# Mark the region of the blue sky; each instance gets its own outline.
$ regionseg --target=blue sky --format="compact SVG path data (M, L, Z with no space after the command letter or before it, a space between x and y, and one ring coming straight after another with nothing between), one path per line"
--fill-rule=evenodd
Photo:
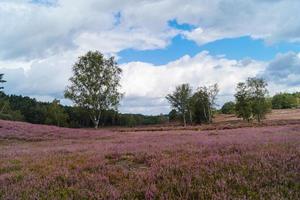
M119 63L125 63L135 61L148 62L157 65L164 65L185 55L195 56L197 54L202 51L207 51L214 56L218 56L220 55L230 59L252 59L264 61L272 60L278 53L286 53L292 51L300 51L300 42L292 43L283 41L270 44L266 43L263 39L254 39L249 36L245 36L234 38L226 38L211 42L199 46L195 41L190 40L181 35L176 35L170 42L166 48L151 50L146 50L126 49L117 53L120 58ZM180 24L175 20L170 20L168 23L170 27L180 30L187 31L191 31L195 29L195 26L186 23Z
M213 56L224 56L230 59L247 59L247 58L264 61L268 61L273 59L278 53L286 53L292 51L300 51L300 43L292 43L284 42L273 44L266 44L263 40L259 39L252 39L251 37L247 36L237 38L227 39L223 39L219 40L203 45L197 45L197 43L193 41L186 39L182 36L178 35L172 39L170 43L166 48L157 50L144 50L126 49L118 53L120 57L119 63L125 63L133 61L137 61L146 62L152 63L156 65L164 65L185 55L193 56L197 54L202 51L206 51L210 52Z
M30 96L45 101L52 101L55 97L67 105L72 103L63 97L63 92L72 73L72 67L79 57L90 50L99 50L106 56L115 56L123 72L120 89L125 95L120 107L120 112L128 112L150 114L166 113L171 109L164 97L179 84L188 83L196 90L200 86L218 83L220 90L218 101L221 106L227 100L232 100L236 84L251 76L263 77L268 81L270 94L285 91L300 91L300 1L290 0L263 1L257 0L191 0L187 1L175 0L147 0L143 1L135 0L128 1L118 0L30 0L26 1L14 0L1 0L0 5L0 40L0 73L5 73L5 92L12 94L20 94Z

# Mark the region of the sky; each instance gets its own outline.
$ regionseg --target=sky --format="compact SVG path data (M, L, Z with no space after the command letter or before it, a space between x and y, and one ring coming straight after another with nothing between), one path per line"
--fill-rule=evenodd
M300 0L294 0L133 0L0 0L0 73L4 73L4 79L8 81L4 85L6 93L30 96L42 101L51 101L55 98L61 100L62 104L71 105L71 101L64 99L63 93L72 74L72 65L89 50L98 50L108 57L114 55L123 71L120 90L125 94L119 108L120 112L127 113L157 114L170 112L170 108L165 96L174 90L175 86L184 83L189 83L195 91L200 86L218 83L220 91L218 97L218 103L220 107L225 101L234 100L235 87L237 83L245 80L249 77L261 77L267 81L270 95L280 92L300 91Z

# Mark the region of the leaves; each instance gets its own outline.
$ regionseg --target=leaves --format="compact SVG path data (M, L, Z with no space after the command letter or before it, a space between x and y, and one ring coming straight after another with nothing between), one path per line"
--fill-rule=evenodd
M189 84L184 84L177 86L175 90L172 94L167 95L166 98L174 109L176 109L183 117L184 127L186 124L185 115L188 110L190 101L190 97L192 96L192 90Z
M247 83L238 83L237 87L237 91L235 95L236 101L236 108L237 116L249 121L252 117L256 118L259 123L262 119L263 119L270 108L270 104L267 100L266 96L268 93L267 87L267 83L262 79L258 78L248 78L246 82Z
M118 104L122 97L122 94L118 92L120 85L120 79L122 70L118 66L116 62L113 57L106 59L101 53L97 51L93 52L90 51L85 55L79 58L78 62L74 64L73 69L73 77L70 78L71 85L67 87L65 93L65 97L71 99L77 106L91 110L90 111L90 116L96 127L97 127L99 122L102 111L110 109L117 109Z
M219 91L217 83L213 85L206 87L207 86L199 87L198 90L192 95L192 90L189 84L183 84L176 87L175 91L171 94L167 95L167 99L171 105L178 113L182 115L185 126L185 116L188 111L190 119L191 124L192 122L192 118L195 118L197 123L206 122L212 122L213 110L216 105L216 98Z

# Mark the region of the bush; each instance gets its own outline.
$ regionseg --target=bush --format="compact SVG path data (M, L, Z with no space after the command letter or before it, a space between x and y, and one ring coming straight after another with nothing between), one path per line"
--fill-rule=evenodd
M273 96L272 101L272 108L275 109L288 109L297 107L297 97L295 95L287 93L280 93Z
M0 113L0 119L3 120L13 120L13 119L12 115L8 114Z
M235 103L231 101L229 102L227 102L222 106L221 111L222 114L234 114L235 112Z

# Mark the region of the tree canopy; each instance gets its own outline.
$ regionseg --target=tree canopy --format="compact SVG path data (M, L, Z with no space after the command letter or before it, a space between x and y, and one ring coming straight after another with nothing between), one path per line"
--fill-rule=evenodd
M172 94L168 94L166 97L166 98L169 102L170 103L172 108L173 108L181 114L182 116L184 126L186 126L186 115L188 111L190 102L190 98L192 95L192 89L190 85L188 84L183 84L176 87L175 90Z
M227 102L222 106L221 110L222 114L235 114L235 106L236 106L234 102L230 101L228 102Z
M288 93L280 93L275 95L274 95L272 99L272 108L275 109L285 109L294 108L298 106L298 100L296 95Z
M216 104L216 98L219 91L218 86L219 85L215 84L210 86L205 86L199 87L192 97L191 99L192 105L193 117L195 122L198 123L211 123L213 118L213 112L215 108Z
M263 79L259 78L248 78L246 82L242 83L244 82L238 83L235 96L236 100L236 113L238 117L242 117L243 119L249 121L251 118L255 118L259 123L263 118L264 120L265 116L270 109L270 103L267 98L268 91L267 88L267 84Z
M120 78L122 70L118 66L113 56L106 59L103 54L97 51L94 52L90 51L87 54L79 58L78 62L75 63L73 67L73 76L69 79L71 84L67 88L65 92L65 97L71 99L75 104L75 105L89 110L90 117L94 124L96 129L98 128L101 114L104 110L112 109L117 110L118 105L122 95L119 91L120 82Z

